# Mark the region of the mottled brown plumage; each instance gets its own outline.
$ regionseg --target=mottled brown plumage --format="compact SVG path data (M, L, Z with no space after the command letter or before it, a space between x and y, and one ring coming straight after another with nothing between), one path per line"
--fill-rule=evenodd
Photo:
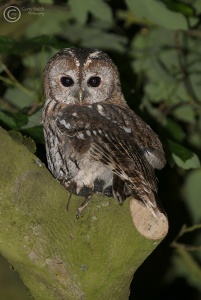
M134 195L138 200L143 202L153 213L157 205L156 201L157 185L154 169L161 169L165 164L164 152L157 136L146 123L139 118L127 105L121 91L118 70L109 57L104 52L94 49L64 49L55 55L46 66L44 73L44 92L46 100L42 114L46 145L48 165L51 172L68 189L72 192L82 196L89 197L94 193L100 193L115 197L121 204L129 195Z

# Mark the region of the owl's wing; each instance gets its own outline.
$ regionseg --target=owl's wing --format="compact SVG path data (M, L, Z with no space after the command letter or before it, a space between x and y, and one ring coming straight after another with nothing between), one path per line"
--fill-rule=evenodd
M106 115L104 115L102 110L103 104L94 104L90 106L70 105L59 112L57 120L57 125L61 132L67 136L76 151L80 154L85 155L89 155L90 159L96 161L100 161L114 173L114 182L126 183L135 195L148 206L156 206L155 199L155 195L157 191L157 187L156 178L154 174L154 170L152 166L145 157L144 152L138 145L135 140L135 133L127 126L123 126L121 115L117 114L112 114L116 116L112 120ZM107 106L108 110L113 109L113 106Z
M113 123L118 122L119 126L127 132L133 135L136 143L143 152L146 158L153 167L154 168L159 169L163 168L166 162L165 155L163 150L162 145L158 137L148 124L147 124L127 106L113 105L114 104L105 103L103 104L96 104L97 108L102 115Z

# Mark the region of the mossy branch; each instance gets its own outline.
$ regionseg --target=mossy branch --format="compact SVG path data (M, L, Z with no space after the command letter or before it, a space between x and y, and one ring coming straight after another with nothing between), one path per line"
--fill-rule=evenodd
M67 199L69 194L53 177L37 157L33 154L22 144L13 140L5 130L0 129L0 210L1 214L0 221L0 250L3 255L14 267L19 273L24 283L28 288L32 296L37 300L85 299L90 300L100 300L104 299L119 300L128 299L130 282L135 271L160 242L147 239L138 233L133 225L129 208L129 200L121 206L114 199L95 196L90 204L84 211L84 216L79 219L75 219L75 210L84 199L73 195L68 212L66 210Z

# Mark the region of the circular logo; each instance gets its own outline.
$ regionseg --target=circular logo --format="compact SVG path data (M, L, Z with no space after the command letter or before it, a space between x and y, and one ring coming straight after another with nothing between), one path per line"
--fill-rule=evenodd
M19 20L21 16L21 11L15 6L10 6L8 7L4 10L3 15L6 21L11 22L15 22Z

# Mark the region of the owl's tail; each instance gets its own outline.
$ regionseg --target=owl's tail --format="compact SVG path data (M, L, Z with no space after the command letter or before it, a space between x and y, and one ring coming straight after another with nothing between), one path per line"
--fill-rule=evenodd
M130 203L130 209L132 220L135 226L139 233L146 237L150 239L155 240L161 239L165 237L168 231L169 226L167 217L161 206L157 193L151 189L142 184L142 181L140 185L138 181L133 179L131 184L127 181L122 180L118 175L114 175L113 180L113 195L121 204L127 197L131 196Z
M139 233L148 238L154 240L156 240L164 238L168 232L168 230L169 226L167 217L165 213L160 206L157 205L158 201L139 201L138 197L132 196L130 202L130 209L132 220L135 226ZM155 202L155 205L152 204ZM154 197L154 193L152 196Z

